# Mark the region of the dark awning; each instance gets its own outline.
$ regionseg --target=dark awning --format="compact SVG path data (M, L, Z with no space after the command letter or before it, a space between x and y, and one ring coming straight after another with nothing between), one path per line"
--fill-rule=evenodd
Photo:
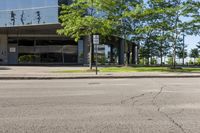
M0 27L0 34L34 34L32 35L37 34L56 34L54 35L58 34L56 32L57 29L61 28L60 24L48 24L44 25L40 25L28 26L10 27Z

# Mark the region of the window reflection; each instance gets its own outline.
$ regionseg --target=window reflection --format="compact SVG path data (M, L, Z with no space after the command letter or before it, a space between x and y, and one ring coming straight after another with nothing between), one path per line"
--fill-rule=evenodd
M33 25L49 23L58 23L58 0L0 0L0 27L10 27L14 26Z

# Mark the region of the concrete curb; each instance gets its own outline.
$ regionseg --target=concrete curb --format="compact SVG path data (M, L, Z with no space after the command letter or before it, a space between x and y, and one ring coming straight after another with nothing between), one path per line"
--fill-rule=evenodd
M51 76L47 77L0 77L0 80L54 80L59 79L57 80L61 79L59 80L64 79L118 79L133 78L137 79L146 78L200 78L200 75L190 75L170 76L165 75L161 76L82 76L66 77L49 77Z

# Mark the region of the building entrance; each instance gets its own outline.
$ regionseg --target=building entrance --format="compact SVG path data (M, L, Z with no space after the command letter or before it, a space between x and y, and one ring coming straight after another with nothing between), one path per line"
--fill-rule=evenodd
M19 38L17 39L13 38L9 38L9 42L17 42L18 48L16 49L17 51L17 53L10 58L8 59L13 62L13 59L17 59L18 64L58 64L77 63L78 61L78 45L76 42L69 40L48 39L42 38L35 39L31 38ZM14 50L14 47L11 49L9 50Z
M14 43L12 44L8 44L8 63L10 64L14 64L12 65L17 64L18 64L18 44Z

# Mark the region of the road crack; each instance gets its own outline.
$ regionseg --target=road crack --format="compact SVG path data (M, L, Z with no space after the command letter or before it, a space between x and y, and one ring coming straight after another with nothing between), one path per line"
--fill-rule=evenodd
M142 94L128 98L129 99L121 100L121 102L119 103L124 104L129 101L133 101L133 103L134 106L136 102L137 103L139 101L134 99L136 99L144 96L146 94L144 93ZM136 100L134 101L132 100Z
M183 127L182 125L177 122L170 116L168 116L170 115L166 113L162 111L161 112L161 108L157 103L157 99L162 93L164 89L165 88L168 86L163 86L159 89L161 90L154 96L152 100L152 104L157 107L157 111L161 114L167 118L168 118L169 121L174 125L180 129L183 133L187 133Z

